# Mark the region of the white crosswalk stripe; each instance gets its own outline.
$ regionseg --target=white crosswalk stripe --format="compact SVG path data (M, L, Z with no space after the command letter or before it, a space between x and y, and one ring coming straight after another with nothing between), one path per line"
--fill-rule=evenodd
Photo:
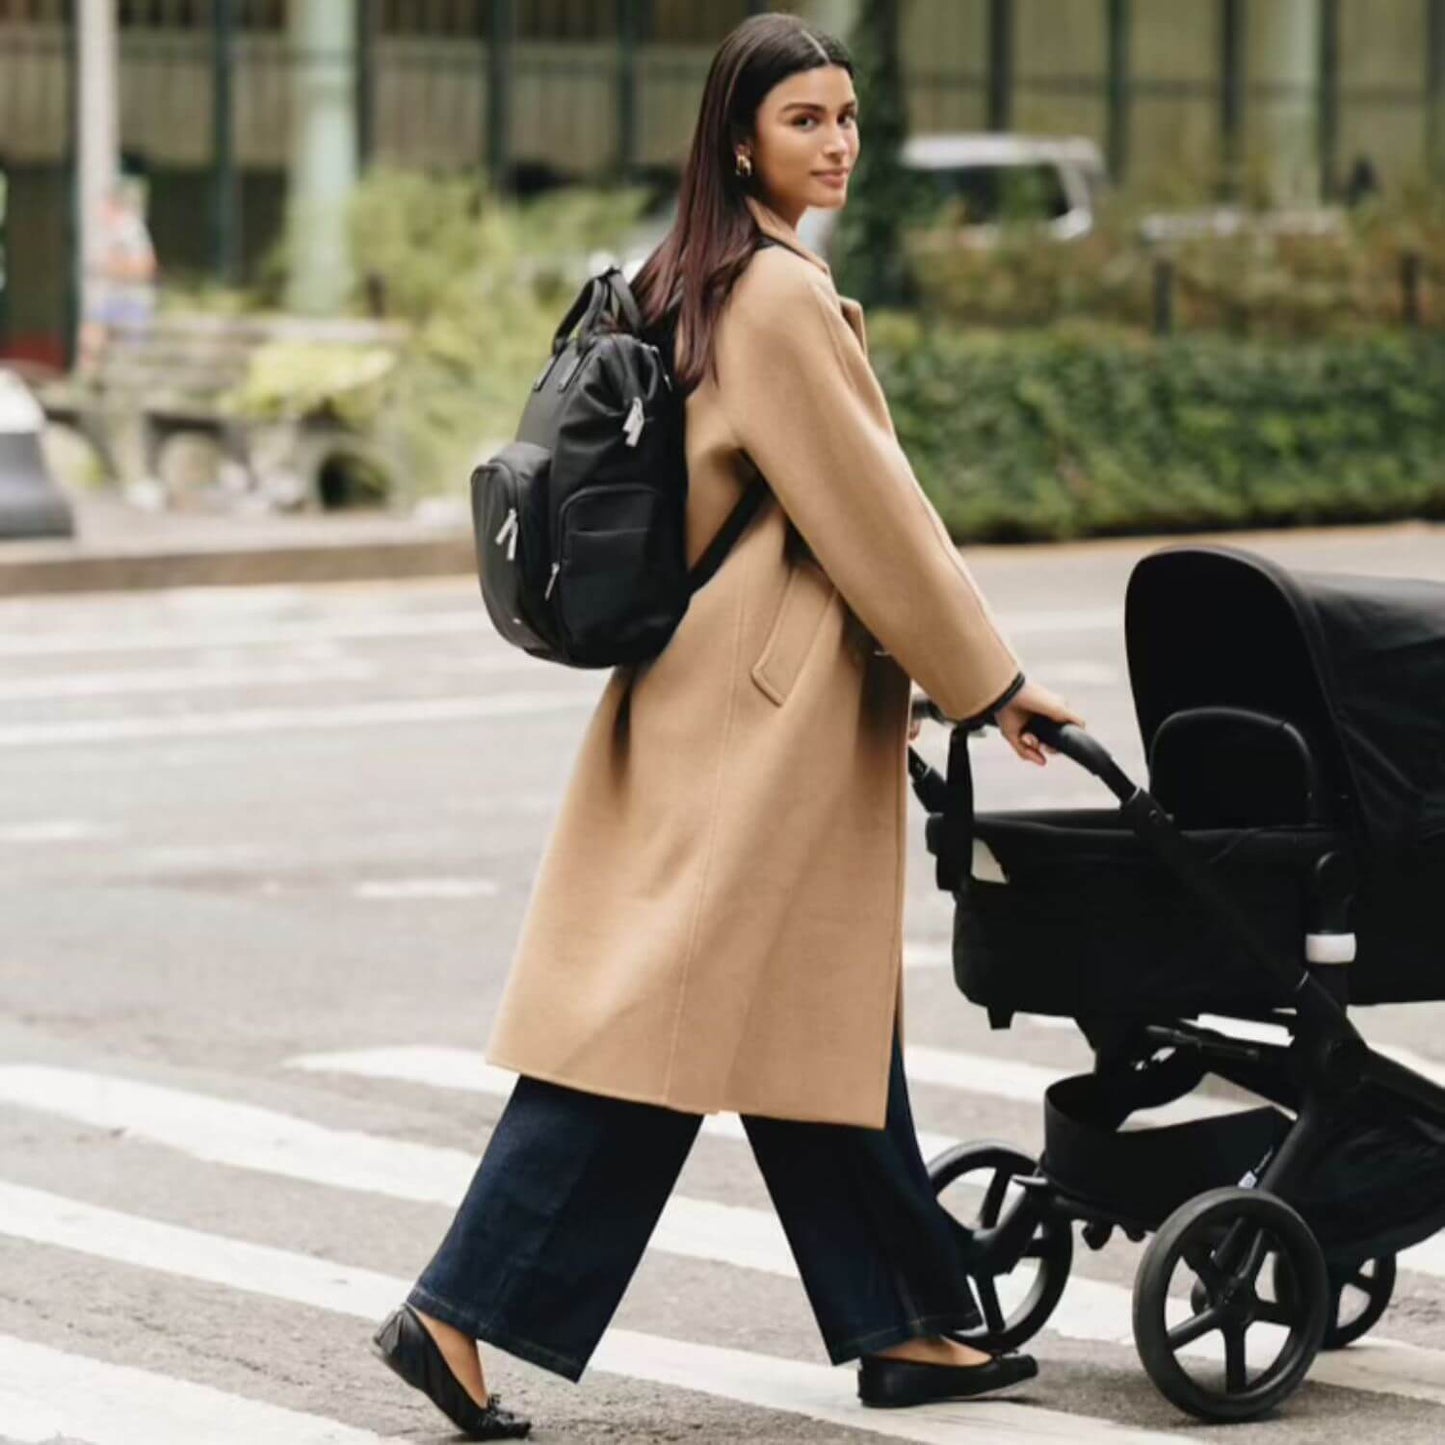
M0 1099L178 1149L196 1159L419 1202L455 1205L469 1181L476 1160L460 1151L334 1130L277 1112L112 1076L36 1066L0 1066ZM665 1253L794 1278L796 1271L779 1222L771 1212L674 1195L665 1208L650 1247ZM1368 1352L1318 1360L1312 1377L1361 1389L1445 1403L1445 1355L1379 1339ZM1049 1325L1054 1334L1119 1345L1131 1341L1129 1290L1097 1281L1074 1279Z
M299 1056L289 1061L292 1066L309 1071L384 1078L505 1098L516 1080L511 1072L490 1066L479 1052L438 1046L393 1046L362 1050ZM928 1084L1036 1106L1049 1085L1067 1076L1067 1072L1007 1059L911 1045L906 1050L906 1071L911 1084ZM1150 1122L1171 1122L1228 1113L1240 1108L1237 1103L1195 1094L1164 1108L1147 1111ZM741 1127L732 1116L712 1116L704 1120L703 1132L729 1138L743 1138ZM918 1141L925 1156L932 1157L959 1142L947 1136L921 1130Z
M196 737L238 736L269 732L405 725L528 717L591 708L596 702L595 690L571 690L501 693L485 697L415 698L376 700L329 706L258 708L221 712L80 719L0 726L0 748L53 747L110 742Z
M899 1416L876 1414L849 1400L849 1375L843 1370L617 1329L608 1332L591 1365L597 1371L688 1389L897 1439L945 1445L965 1426L969 1440L990 1445L1041 1445L1055 1441L1083 1445L1163 1445L1172 1435L1126 1428L1109 1421L1003 1401L925 1407ZM33 1190L0 1184L0 1232L140 1267L376 1321L404 1296L409 1282L382 1274L142 1219ZM80 1432L91 1445L178 1444L204 1440L210 1445L331 1445L362 1445L377 1437L221 1396L255 1432L251 1436L165 1433L171 1421L196 1423L203 1407L217 1409L217 1393L141 1375L37 1351L27 1357L16 1341L21 1369L36 1361L44 1389L62 1392L68 1383L97 1391L105 1403L117 1397L131 1409L158 1409L163 1423L154 1436L119 1435L104 1413L72 1413L67 1405L40 1414L40 1397L16 1394L21 1407L34 1406L44 1432L21 1437L41 1441ZM0 1338L0 1409L6 1405L7 1343ZM10 1429L7 1417L0 1415L0 1429Z
M362 1429L135 1368L103 1362L0 1335L0 1439L28 1445L49 1445L83 1441L85 1445L278 1445L403 1445Z
M0 657L55 657L219 649L223 647L283 648L306 643L457 637L479 648L515 659L518 654L503 649L479 604L458 610L422 610L403 613L375 612L305 618L272 617L244 618L207 616L194 619L201 625L188 629L174 625L142 626L99 632L77 630L24 632L17 629L0 638ZM1122 617L1118 609L1098 608L1073 611L1010 612L1004 615L1010 632L1018 635L1107 630L1117 628ZM232 602L238 600L217 595L215 602Z

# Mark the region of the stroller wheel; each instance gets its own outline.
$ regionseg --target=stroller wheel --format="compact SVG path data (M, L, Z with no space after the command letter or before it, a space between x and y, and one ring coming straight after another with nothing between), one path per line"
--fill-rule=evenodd
M1070 1221L1042 1211L1014 1180L1037 1173L1036 1160L1004 1144L992 1142L954 1146L929 1163L929 1175L936 1194L963 1231L970 1273L985 1319L975 1330L956 1332L953 1337L974 1347L995 1353L1016 1349L1043 1327L1062 1295L1072 1264L1073 1242ZM1002 1223L1012 1222L1020 1232L994 1244L988 1235ZM1035 1217L1031 1230L1020 1211L1028 1211Z
M1263 1415L1296 1390L1319 1349L1330 1318L1330 1287L1320 1246L1300 1216L1283 1201L1263 1191L1230 1187L1213 1190L1190 1199L1166 1219L1144 1253L1135 1282L1133 1308L1134 1335L1140 1357L1155 1386L1176 1406L1206 1421L1240 1421ZM1277 1296L1274 1277L1266 1276L1266 1292L1259 1292L1260 1276L1271 1254L1290 1277L1288 1303ZM1170 1298L1170 1287L1183 1266L1179 1282L1189 1287L1189 1302Z
M1329 1318L1321 1348L1327 1351L1342 1349L1363 1337L1377 1324L1388 1308L1396 1281L1397 1270L1395 1255L1384 1255L1328 1272L1330 1293ZM1276 1257L1274 1268L1275 1297L1288 1307L1293 1307L1293 1279L1283 1259Z

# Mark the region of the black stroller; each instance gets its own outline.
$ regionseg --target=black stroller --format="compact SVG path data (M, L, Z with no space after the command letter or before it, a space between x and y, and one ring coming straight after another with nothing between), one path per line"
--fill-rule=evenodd
M1133 1333L1145 1369L1167 1399L1206 1421L1253 1419L1290 1396L1321 1349L1348 1345L1379 1321L1395 1283L1395 1253L1445 1227L1445 1090L1367 1046L1348 1020L1347 1005L1445 999L1445 943L1437 916L1445 875L1445 584L1333 575L1294 576L1256 555L1225 547L1169 547L1141 560L1127 586L1126 642L1134 701L1148 761L1149 791L1136 787L1090 733L1035 718L1032 732L1102 780L1121 808L974 814L966 728L951 735L946 781L914 753L909 760L941 886L955 896L953 963L958 987L1002 1028L1020 1011L1075 1019L1095 1053L1094 1072L1058 1082L1045 1095L1045 1153L1036 1160L1000 1144L959 1145L929 1165L939 1195L965 1180L983 1189L962 1233L986 1322L967 1341L989 1350L1014 1349L1045 1325L1068 1281L1076 1220L1085 1244L1099 1250L1117 1227L1136 1240L1152 1233L1133 1286ZM1211 1073L1269 1102L1155 1127L1121 1129L1133 1111L1182 1099ZM1243 1021L1245 1037L1199 1022L1201 1014Z

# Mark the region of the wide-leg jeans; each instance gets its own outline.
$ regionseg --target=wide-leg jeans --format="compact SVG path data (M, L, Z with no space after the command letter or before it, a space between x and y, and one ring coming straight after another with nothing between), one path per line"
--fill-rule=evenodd
M482 1341L574 1381L579 1379L631 1280L699 1129L701 1116L577 1090L523 1076L519 1078L449 1231L408 1297L412 1306ZM918 1147L898 1043L894 1038L885 1128L880 1129L743 1116L745 1130L788 1240L829 1356L835 1364L914 1338L976 1327L981 1318L963 1265L958 1227L934 1197Z

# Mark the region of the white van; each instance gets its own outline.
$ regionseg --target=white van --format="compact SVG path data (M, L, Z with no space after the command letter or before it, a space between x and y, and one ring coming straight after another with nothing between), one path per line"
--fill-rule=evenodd
M937 192L940 207L950 207L958 220L957 238L970 245L996 245L1006 222L1036 225L1045 238L1066 242L1088 234L1094 227L1098 203L1109 182L1099 146L1086 138L1058 138L992 133L914 135L905 141L901 154L902 165L926 176ZM618 263L630 279L669 231L676 217L676 195L638 228ZM834 210L807 210L798 226L799 239L826 259L838 213ZM616 259L600 251L588 261L598 271Z
M1068 242L1092 231L1099 201L1109 181L1099 146L1085 138L1056 138L994 133L914 135L906 140L900 156L904 167L926 176L941 208L950 209L957 220L958 239L980 246L996 244L1006 223L1034 225L1045 238ZM809 210L798 225L799 238L825 258L839 212L828 210Z

